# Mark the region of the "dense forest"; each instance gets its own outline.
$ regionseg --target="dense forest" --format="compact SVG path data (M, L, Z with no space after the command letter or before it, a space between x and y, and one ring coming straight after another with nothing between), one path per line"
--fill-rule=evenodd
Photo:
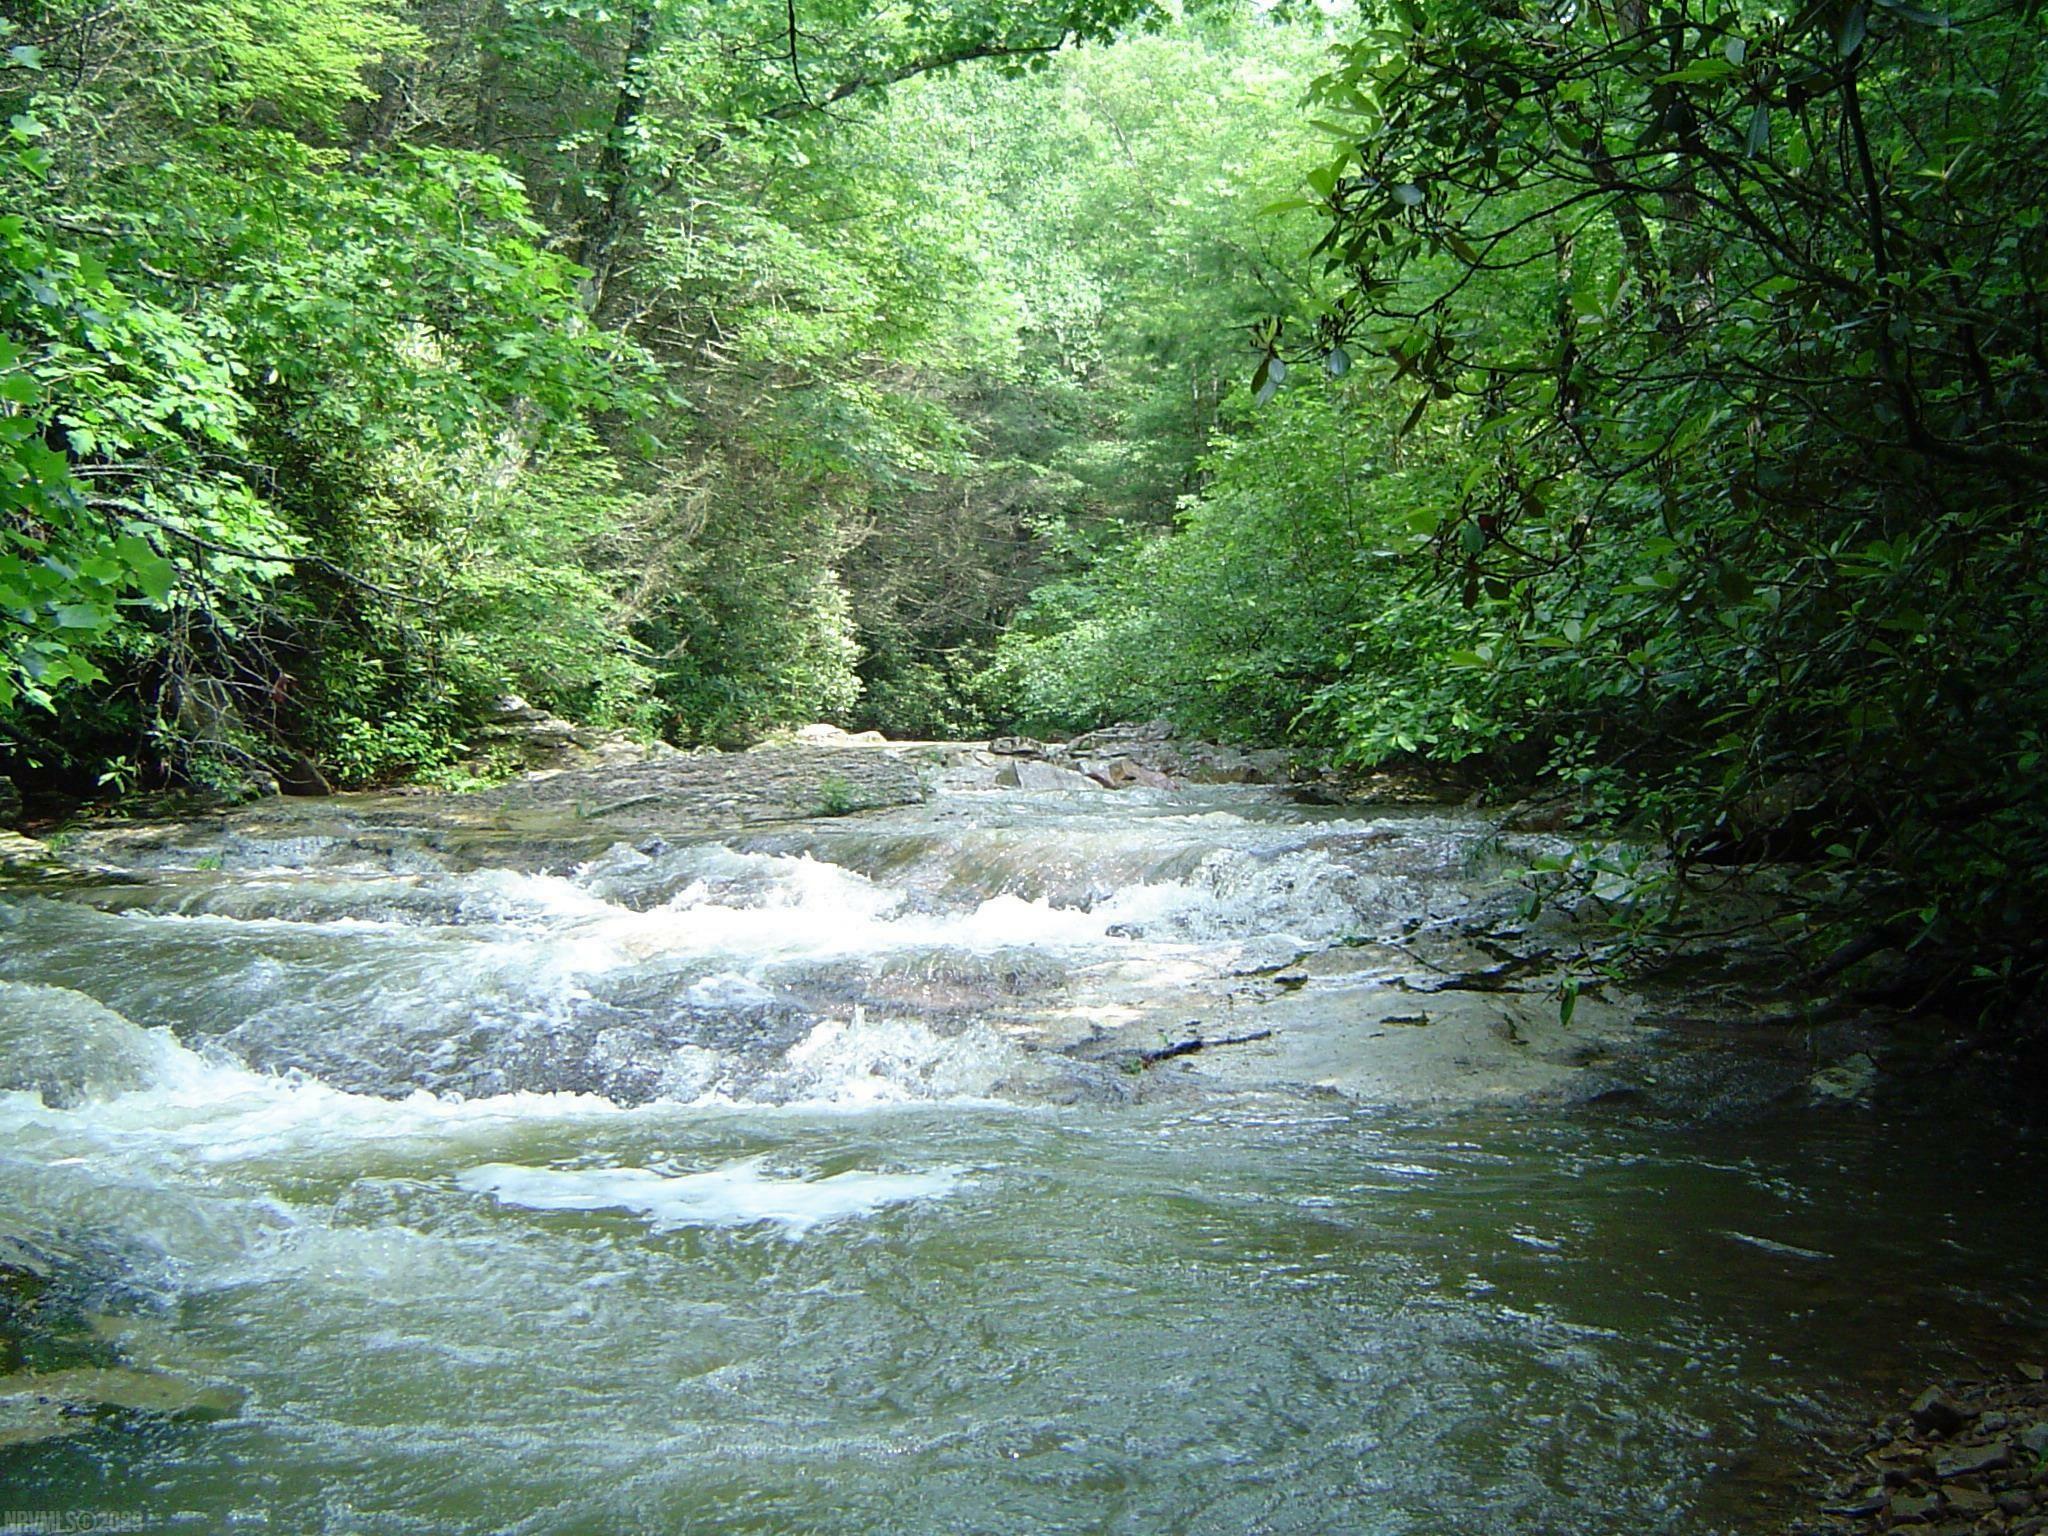
M1900 952L1912 984L2035 1003L2048 967L2047 657L2048 86L2034 0L1928 10L1902 0L1159 5L1149 0L739 0L8 0L0 6L0 528L0 766L28 789L234 788L258 768L299 786L464 780L493 701L511 691L575 721L721 746L814 718L906 736L1066 730L1163 714L1186 730L1295 745L1347 770L1422 759L1498 784L1547 783L1588 820L1619 821L1708 862L1794 855L1835 871L1813 896L1816 966Z

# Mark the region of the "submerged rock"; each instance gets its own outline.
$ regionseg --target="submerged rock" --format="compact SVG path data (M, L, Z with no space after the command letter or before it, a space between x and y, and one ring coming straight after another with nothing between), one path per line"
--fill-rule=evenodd
M2004 1444L1994 1444L1987 1446L1965 1448L1938 1458L1935 1465L1935 1476L1943 1482L2002 1469L2011 1465L2010 1451Z
M55 1109L134 1090L155 1079L165 1060L168 1042L84 994L65 988L0 981L0 1091L33 1091Z
M1859 1052L1832 1066L1815 1073L1808 1080L1812 1100L1817 1103L1830 1102L1849 1104L1861 1104L1867 1102L1877 1082L1879 1074L1876 1062L1870 1054Z
M171 1375L122 1367L99 1366L0 1377L0 1447L31 1443L80 1433L106 1421L131 1416L168 1420L215 1420L235 1416L243 1405L244 1393L232 1387L205 1386Z

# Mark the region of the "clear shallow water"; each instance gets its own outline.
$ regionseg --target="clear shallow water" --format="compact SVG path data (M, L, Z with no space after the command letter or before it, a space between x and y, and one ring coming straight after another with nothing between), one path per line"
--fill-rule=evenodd
M1948 1128L1801 1115L1701 1130L1594 1111L1410 1117L1279 1091L1130 1104L1107 1083L1088 1093L1007 1039L1002 1020L1086 1003L1105 976L1179 972L1483 903L1484 829L1455 819L1309 820L1253 796L1194 803L967 797L879 821L827 824L727 847L615 851L568 875L353 867L344 848L218 849L140 886L0 902L0 1229L86 1247L99 1257L85 1285L135 1361L248 1391L242 1416L0 1451L0 1507L141 1514L152 1529L320 1532L1696 1532L1769 1528L1761 1501L1805 1425L2038 1315L2040 1171Z

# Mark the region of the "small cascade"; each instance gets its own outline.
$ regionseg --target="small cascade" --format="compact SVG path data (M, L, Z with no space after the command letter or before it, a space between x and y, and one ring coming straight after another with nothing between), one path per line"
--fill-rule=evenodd
M596 1094L623 1103L800 1098L821 1042L890 1037L888 1070L866 1075L912 1085L962 1080L970 1098L1003 1081L1029 1093L1032 1073L956 1073L966 1035L986 1041L991 1014L1020 1025L1070 1006L1076 979L1109 962L1131 975L1226 971L1231 964L1391 927L1417 912L1467 900L1446 878L1477 829L1439 819L1365 825L1274 819L1263 802L1240 791L1236 810L1119 801L1117 814L1017 797L971 797L854 826L827 822L742 843L619 844L568 870L454 869L387 857L342 866L333 847L301 838L272 866L183 870L67 896L0 899L0 976L87 993L129 1018L206 1044L256 1071L302 1074L346 1092L399 1098L421 1091L472 1099L518 1092Z
M183 838L106 883L0 891L0 1281L19 1255L66 1255L38 1315L63 1320L20 1368L163 1402L229 1403L227 1421L92 1419L0 1388L0 1505L105 1516L107 1528L295 1531L687 1531L1436 1530L1709 1536L1746 1527L1710 1500L1729 1446L1790 1456L1824 1396L1869 1367L1871 1337L1960 1339L2039 1312L2040 1224L2011 1221L2042 1187L2039 1162L1959 1151L1967 1125L1912 1142L1858 1114L1691 1128L1680 1138L1627 1112L1370 1107L1276 1074L1231 1088L1227 1064L1267 1048L1248 1039L1186 1061L1178 1045L1329 1029L1330 1053L1409 1050L1461 1028L1428 983L1397 993L1385 942L1420 927L1459 967L1496 965L1465 921L1507 911L1515 852L1465 814L1324 812L1235 787L1175 793L946 794L925 806L703 840L597 842L587 825L492 830L497 864L396 837ZM1502 1054L1530 1049L1483 1032L1505 994L1474 992L1464 1022ZM1940 1272L1944 1287L1870 1287L1871 1273ZM1907 1221L1867 1220L1870 1187Z

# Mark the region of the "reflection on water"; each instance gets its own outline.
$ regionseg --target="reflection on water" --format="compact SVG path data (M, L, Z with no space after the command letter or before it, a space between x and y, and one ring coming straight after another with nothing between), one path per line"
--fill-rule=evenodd
M1188 801L979 799L720 846L615 850L572 875L356 867L318 846L71 897L0 897L0 1227L90 1257L68 1284L138 1362L248 1390L241 1416L0 1450L0 1507L136 1512L165 1529L316 1532L1697 1532L1770 1528L1756 1496L1821 1417L2030 1320L2048 1237L2023 1223L2043 1171L1948 1128L1795 1115L1703 1130L1594 1111L1411 1117L1271 1090L1152 1105L1046 1089L1061 1068L1017 1046L1003 1020L1087 1004L1106 967L1230 966L1273 949L1377 931L1485 899L1486 828L1454 818L1308 819L1247 792Z

